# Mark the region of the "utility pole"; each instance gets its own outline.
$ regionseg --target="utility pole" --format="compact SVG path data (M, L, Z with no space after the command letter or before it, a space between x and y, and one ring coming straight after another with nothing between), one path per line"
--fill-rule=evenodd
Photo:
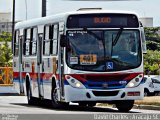
M13 44L14 34L15 22L15 0L13 0L13 6L12 19L12 46L13 48Z
M46 15L46 0L42 0L42 17L45 17Z

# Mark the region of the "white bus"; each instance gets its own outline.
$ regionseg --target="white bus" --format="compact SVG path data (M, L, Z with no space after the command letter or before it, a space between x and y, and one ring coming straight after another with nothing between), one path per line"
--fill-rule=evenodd
M143 48L145 43L144 38L144 33L136 14L131 12L96 10L85 11L80 11L70 12L22 22L16 24L15 31L15 36L13 50L14 55L13 60L13 80L15 88L19 94L27 95L28 100L28 104L33 104L37 99L37 98L41 100L46 99L52 100L52 106L56 108L63 105L67 105L71 102L77 103L82 106L95 106L97 102L100 103L106 102L115 104L119 111L129 111L133 106L134 100L143 99L144 94L143 81Z

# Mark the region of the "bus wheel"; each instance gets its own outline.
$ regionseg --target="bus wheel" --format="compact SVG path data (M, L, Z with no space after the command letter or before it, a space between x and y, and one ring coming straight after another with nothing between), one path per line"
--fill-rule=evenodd
M87 103L85 102L80 102L78 103L79 105L80 106L84 107L87 106Z
M117 109L122 112L127 112L131 110L134 104L134 100L125 100L123 101L118 101L116 104Z
M96 106L96 102L90 102L92 103L88 103L89 108L90 107L92 107Z
M52 97L51 95L52 99L52 106L55 108L61 108L63 106L59 103L61 102L58 102L58 96L57 89L53 88L52 89L52 93L51 91Z
M34 104L34 100L32 96L31 91L30 85L28 85L27 88L27 97L28 103L29 105L33 105Z
M52 97L51 95L52 99L52 105L53 107L59 109L57 108L62 108L62 107L70 105L68 104L70 103L60 102L58 100L58 93L56 88L52 88Z

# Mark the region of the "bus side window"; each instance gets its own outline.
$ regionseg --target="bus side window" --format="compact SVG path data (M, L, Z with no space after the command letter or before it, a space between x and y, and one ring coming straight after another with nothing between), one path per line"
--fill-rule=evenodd
M58 33L58 24L54 24L56 25L53 25L53 38L51 42L51 46L50 50L52 55L56 55L57 53L57 47Z
M19 52L19 31L15 31L14 46L14 56L18 56Z
M44 31L44 35L43 48L43 54L46 55L50 55L50 42L51 36L50 35L52 31L52 27L48 25L46 27L45 25Z
M24 55L28 56L29 54L30 56L31 47L30 43L31 37L31 29L26 29L25 32L24 47Z
M32 50L31 48L32 52L31 50L31 55L36 55L37 51L37 28L32 28L31 31L31 46Z

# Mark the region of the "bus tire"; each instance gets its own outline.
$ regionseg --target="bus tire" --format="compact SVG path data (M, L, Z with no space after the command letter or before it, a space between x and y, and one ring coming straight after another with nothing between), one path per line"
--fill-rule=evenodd
M34 103L34 98L32 96L30 85L28 81L27 82L26 88L27 92L27 95L28 105L33 105Z
M79 102L78 104L80 105L78 106L85 107L87 106L87 103L85 102Z
M52 94L51 98L52 98L51 102L52 100L51 104L52 102L52 107L56 109L65 108L66 108L70 105L69 104L68 102L59 102L58 100L58 96L57 89L56 88L52 88L51 94Z
M89 108L90 107L92 107L96 106L96 102L92 102L88 103Z
M55 79L53 79L52 82L52 88L51 93L51 97L52 101L51 99L52 103L51 101L53 108L58 109L64 107L62 108L67 107L69 106L69 103L65 102L59 102L58 99L58 93L56 87Z
M52 100L52 104L53 108L60 108L61 106L58 101L58 96L57 89L52 87L51 96Z
M116 104L117 109L121 112L129 112L132 108L134 104L134 100L121 100L123 101L118 101Z

